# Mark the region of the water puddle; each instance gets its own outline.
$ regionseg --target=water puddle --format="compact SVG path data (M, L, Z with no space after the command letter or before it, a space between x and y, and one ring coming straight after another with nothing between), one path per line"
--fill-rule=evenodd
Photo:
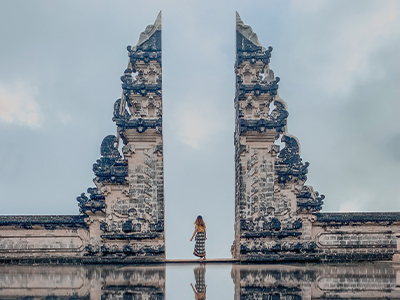
M243 300L258 299L262 300L273 299L400 299L400 265L385 262L368 264L302 265L268 265L210 264L176 264L140 266L122 265L34 266L0 266L0 299L121 299L125 300L200 299L228 299Z

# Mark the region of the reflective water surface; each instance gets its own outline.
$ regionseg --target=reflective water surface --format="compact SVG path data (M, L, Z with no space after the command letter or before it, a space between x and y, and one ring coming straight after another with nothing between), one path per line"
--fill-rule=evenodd
M274 299L400 299L400 265L385 263L341 265L250 265L208 264L200 263L198 264L169 264L161 266L94 265L76 266L0 266L0 299L123 299L146 300L177 299Z

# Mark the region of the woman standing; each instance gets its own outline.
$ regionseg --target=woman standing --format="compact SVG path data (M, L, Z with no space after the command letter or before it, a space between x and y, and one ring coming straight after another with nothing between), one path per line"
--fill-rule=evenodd
M195 230L190 240L191 241L192 241L194 236L195 236L195 246L193 254L198 257L204 260L206 259L205 243L206 237L206 226L204 221L201 215L199 215L194 223L195 225Z

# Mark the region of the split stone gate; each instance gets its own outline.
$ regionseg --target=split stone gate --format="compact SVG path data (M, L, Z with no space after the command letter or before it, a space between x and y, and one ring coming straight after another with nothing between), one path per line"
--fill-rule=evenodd
M235 146L235 237L231 250L233 258L242 261L312 261L371 260L392 259L397 250L397 236L400 232L400 213L320 213L324 197L305 184L309 163L301 160L299 140L287 132L287 104L279 97L278 88L279 79L269 67L272 47L264 48L250 26L244 24L237 14L236 19L236 93L234 101L236 113L234 142ZM113 119L117 127L117 136L106 136L101 144L101 156L93 165L95 187L89 188L77 198L80 214L75 216L0 216L0 262L61 262L106 263L165 262L164 197L162 115L162 68L161 13L154 24L147 26L135 47L127 46L129 61L122 77L122 97L114 103ZM286 145L281 149L275 142L280 141ZM118 150L121 139L123 143L122 153Z

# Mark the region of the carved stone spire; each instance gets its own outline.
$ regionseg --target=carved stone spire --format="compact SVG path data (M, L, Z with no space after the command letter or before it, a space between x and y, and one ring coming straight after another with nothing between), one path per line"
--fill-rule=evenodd
M257 35L252 29L249 25L245 25L241 19L237 11L236 13L236 29L237 33L241 35L242 37L246 39L252 44L256 47L260 47L260 48L265 50L265 49L261 44L258 39ZM243 40L239 39L240 43L241 42Z
M114 111L114 120L118 127L118 132L126 145L127 141L126 129L135 129L139 133L145 132L148 129L155 129L160 135L162 128L162 73L161 50L161 11L154 24L147 26L145 30L141 34L138 43L135 47L128 46L129 61L128 66L121 78L123 93L122 99L116 101Z
M163 157L162 116L162 82L161 47L161 11L154 24L148 26L141 34L136 47L127 46L129 59L128 66L121 78L123 94L114 104L113 120L117 126L118 138L112 135L105 138L101 145L101 157L93 166L96 188L89 188L90 199L84 193L78 199L81 213L86 215L90 233L90 242L86 249L88 257L94 261L112 261L135 262L139 261L152 262L165 260ZM119 151L119 137L123 140L124 144L122 148L123 158Z
M153 35L153 34L157 32L161 33L161 20L162 22L161 10L158 15L156 20L153 25L148 25L145 30L141 33L138 41L137 46L144 44L147 40L148 42ZM161 39L160 38L159 41L161 44ZM161 45L160 43L160 48L159 48L161 51Z
M310 233L307 225L309 213L321 210L323 196L319 196L311 187L305 185L308 163L303 163L300 157L300 147L297 139L287 133L287 121L288 113L286 103L278 96L278 87L279 77L275 77L269 66L272 51L272 47L264 48L250 26L244 24L239 15L236 13L236 61L235 65L236 83L235 107L236 111L235 148L236 181L235 200L235 240L232 250L233 256L241 260L267 260L278 252L282 259L292 256L294 252L308 253L315 250L315 243L310 241ZM274 143L279 140L286 145L280 152L279 146Z

